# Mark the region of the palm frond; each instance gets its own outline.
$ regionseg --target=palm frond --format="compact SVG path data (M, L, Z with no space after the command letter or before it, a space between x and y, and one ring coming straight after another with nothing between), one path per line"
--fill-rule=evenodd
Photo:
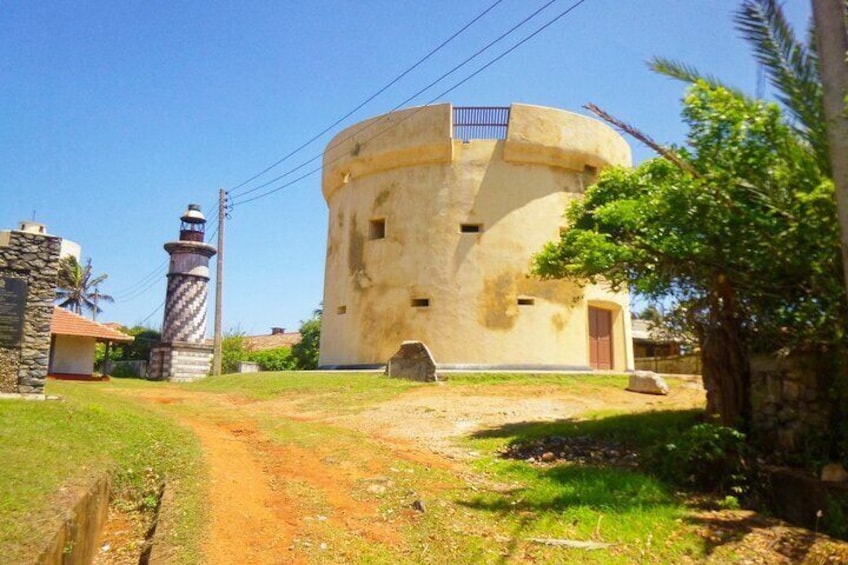
M663 57L654 57L647 62L649 68L653 71L677 80L689 83L694 83L700 80L705 82L714 87L721 87L739 93L737 89L726 84L713 75L701 73L698 69L693 66L677 60L670 59Z
M694 176L698 176L696 171L689 164L668 148L662 146L647 134L634 126L619 119L606 112L594 104L590 103L584 106L584 107L614 127L632 136L650 148L682 170Z
M734 16L736 27L753 49L755 58L762 64L770 83L777 89L776 96L798 123L796 128L815 150L822 166L828 165L826 128L823 113L822 95L817 56L814 50L798 40L787 20L779 3L775 0L744 0Z

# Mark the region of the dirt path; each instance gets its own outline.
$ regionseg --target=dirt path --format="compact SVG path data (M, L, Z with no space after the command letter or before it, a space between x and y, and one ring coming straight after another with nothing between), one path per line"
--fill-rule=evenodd
M466 462L478 455L459 446L455 439L477 430L527 422L565 420L592 410L620 410L637 411L664 408L687 408L703 406L703 391L697 386L679 386L669 397L655 397L605 389L602 396L565 394L561 388L500 385L469 390L449 387L425 387L412 389L387 402L380 403L355 414L338 415L304 408L302 400L293 395L259 403L222 394L198 393L174 385L132 392L141 400L169 410L193 430L201 442L210 475L209 504L211 522L204 543L204 564L342 563L359 562L363 547L384 546L407 562L427 562L427 553L419 555L401 533L406 526L420 526L424 516L410 507L416 496L416 482L425 479L397 462L409 462L419 469L435 469L474 490L486 480L473 474ZM776 551L806 533L757 519L745 522L745 556L748 563L792 563L798 561ZM704 515L703 539L732 532L734 517L726 514ZM309 442L309 438L273 435L291 433L307 434L310 426L323 430L337 430L340 437ZM399 492L402 499L393 501L396 512L385 511L386 491ZM439 500L439 490L457 487L430 482L430 500Z
M402 513L389 520L379 515L379 497L360 496L363 487L378 494L396 469L391 466L399 459L430 467L460 471L457 460L474 456L455 446L453 438L486 427L519 422L564 419L593 408L649 408L667 406L691 407L701 402L699 390L693 389L672 399L623 394L605 399L572 396L542 387L528 398L528 387L481 387L474 395L446 388L414 389L392 401L383 403L357 414L341 416L304 410L295 398L255 403L221 394L189 392L177 386L138 392L140 399L168 408L193 430L201 442L210 475L209 505L212 521L204 546L206 564L248 563L306 563L309 554L324 547L319 539L322 522L370 542L402 547L404 540L398 533L398 521L414 522L415 512ZM326 446L299 447L295 442L272 442L261 430L260 421L271 418L330 424L368 435L370 448L347 451L341 459ZM298 485L302 496L293 496L291 485Z

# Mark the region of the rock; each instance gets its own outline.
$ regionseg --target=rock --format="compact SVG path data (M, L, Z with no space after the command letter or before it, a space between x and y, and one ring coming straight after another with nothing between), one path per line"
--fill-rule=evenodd
M828 482L837 482L839 483L848 482L848 471L839 463L829 463L823 467L821 474L821 480Z
M630 375L627 390L633 392L660 395L667 395L669 392L669 387L665 380L657 374L651 371L636 371Z
M415 500L411 505L412 509L413 509L422 513L426 512L426 508L424 504L421 500Z
M544 462L551 462L555 460L556 458L555 454L549 451L544 453L541 456L541 461Z
M388 362L386 373L390 378L401 378L423 382L434 382L440 380L436 372L436 364L431 353L425 344L419 341L404 341L396 354Z

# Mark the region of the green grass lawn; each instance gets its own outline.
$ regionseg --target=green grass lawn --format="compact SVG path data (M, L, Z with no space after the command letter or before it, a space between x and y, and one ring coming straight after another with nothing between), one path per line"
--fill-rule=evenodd
M405 542L402 548L367 542L331 521L312 524L316 537L323 536L345 547L344 558L352 563L501 563L514 562L574 563L693 562L704 556L704 544L687 523L687 500L658 479L634 469L561 463L542 466L500 457L504 446L551 436L589 436L612 439L639 449L664 440L693 424L698 411L667 411L632 414L584 413L569 421L513 424L482 431L457 441L479 455L462 474L400 459L365 435L319 421L298 421L273 408L275 398L296 399L298 408L333 415L355 414L417 388L433 386L392 379L373 373L283 373L225 375L178 387L182 390L231 395L259 401L253 413L269 441L316 450L315 457L366 465L372 457L392 460L389 487L379 496L367 490L369 483L358 485L351 496L380 499L380 519L396 525ZM118 490L141 503L165 479L173 496L166 506L170 563L198 563L205 522L202 494L207 484L197 440L174 419L201 408L174 404L153 409L134 402L132 391L173 385L116 378L108 383L49 383L48 393L62 395L63 401L41 402L0 401L0 450L4 455L0 476L0 552L13 563L30 554L45 522L56 515L57 493L65 486L83 484L99 473L113 473ZM511 395L525 386L535 394L544 389L576 395L598 394L624 387L626 376L452 374L443 387L496 394L499 386L509 387ZM614 546L598 551L564 549L532 543L530 538L560 538L609 542ZM294 481L286 486L318 515L331 511L320 493ZM403 518L413 497L427 501L427 510L411 524ZM323 563L320 552L309 557Z
M101 383L67 383L50 381L47 387L47 394L61 396L62 400L38 401L0 400L0 452L3 458L0 471L0 561L11 563L31 561L41 548L40 542L55 531L52 525L64 510L56 505L64 492L89 485L94 478L109 473L112 477L115 493L129 504L152 504L162 482L166 480L178 503L168 510L175 515L165 517L172 525L168 542L181 560L188 561L198 553L198 529L203 523L200 487L204 479L199 445L193 435L170 419L142 408L131 400L109 393Z

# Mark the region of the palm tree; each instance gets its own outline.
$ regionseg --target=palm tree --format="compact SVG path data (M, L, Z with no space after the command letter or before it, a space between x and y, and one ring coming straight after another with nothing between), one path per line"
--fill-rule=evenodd
M776 90L776 97L794 119L796 128L800 136L807 141L824 171L830 171L826 125L824 116L822 87L819 70L818 56L812 21L809 27L806 41L799 40L787 20L778 0L743 0L734 17L735 25L752 49L754 56L761 65L770 83ZM687 82L702 80L714 85L728 87L715 77L703 74L690 65L675 60L662 57L654 57L649 63L650 69L667 76Z
M806 141L819 166L833 180L841 232L843 275L848 296L848 179L848 157L841 149L848 141L841 137L832 138L837 149L831 155L828 128L833 128L831 135L840 136L845 131L844 118L839 118L839 107L848 107L848 96L843 106L838 100L846 93L836 90L836 103L830 102L837 110L831 109L831 121L825 109L824 92L818 46L814 22L811 18L805 42L798 39L788 22L778 0L743 0L734 17L737 29L751 46L754 54L776 92L777 98L794 120L794 126L800 137ZM651 69L667 76L688 82L703 80L714 85L725 86L714 77L700 74L693 66L666 58L655 57L648 63ZM848 14L848 0L843 0L841 14ZM845 60L845 54L837 54L836 60ZM834 124L833 120L842 121L842 125Z
M82 266L74 256L66 256L60 260L57 282L56 300L60 301L59 306L81 315L84 309L91 311L94 319L102 310L98 304L102 302L115 302L110 295L99 293L98 288L108 277L107 273L92 278L91 258L87 260L86 265Z

